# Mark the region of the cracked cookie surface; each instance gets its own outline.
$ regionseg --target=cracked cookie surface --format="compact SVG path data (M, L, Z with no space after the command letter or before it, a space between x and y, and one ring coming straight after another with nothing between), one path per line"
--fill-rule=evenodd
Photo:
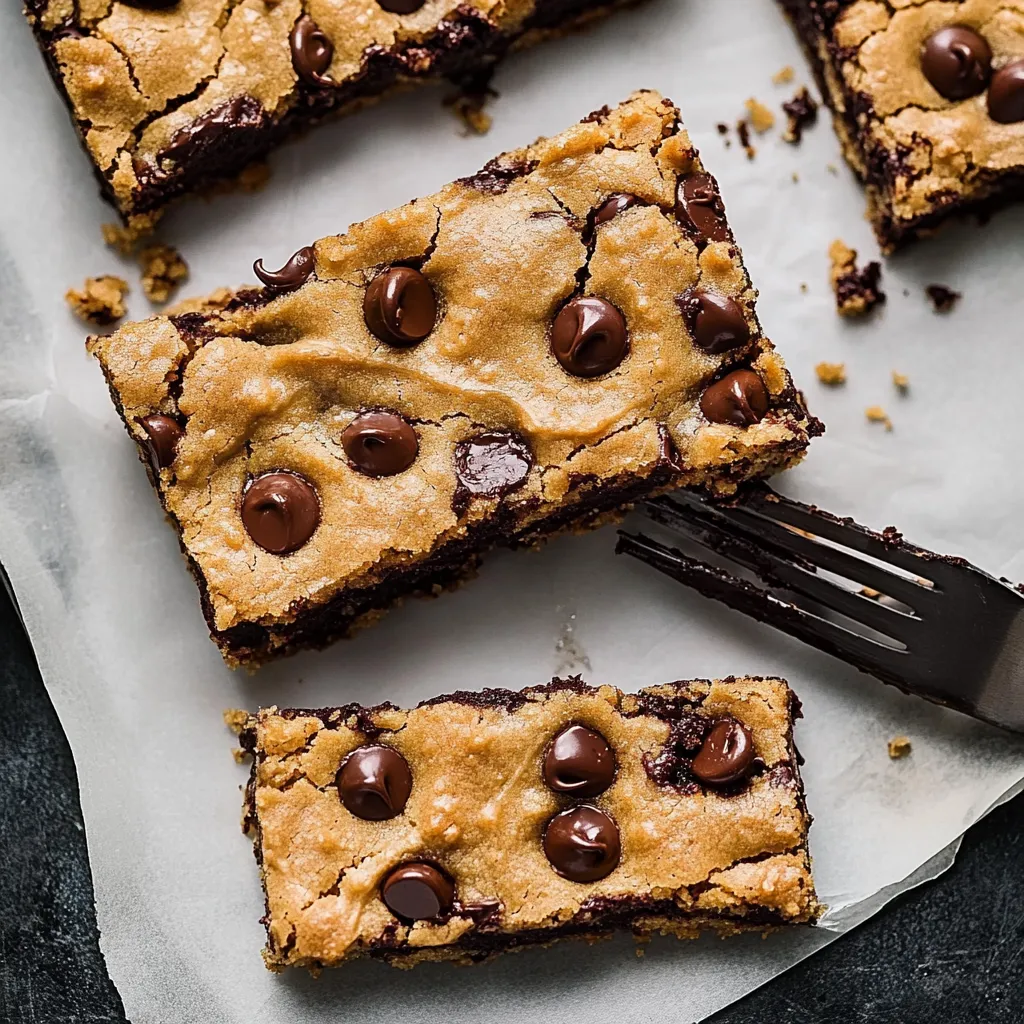
M867 185L869 216L885 252L933 228L946 216L965 209L992 207L1024 197L1024 66L1014 79L1011 69L1024 59L1024 0L780 0L793 22L813 64L847 160ZM953 71L965 42L940 35L951 29L967 30L982 51L976 85L957 84ZM947 49L949 82L942 82L941 54L938 69L927 74L924 53L935 36ZM1018 111L993 111L993 92L1000 89L1005 109L1007 89L1014 92Z
M609 685L594 689L573 678L520 692L493 690L435 698L412 710L350 706L316 711L264 709L244 727L242 745L254 754L244 822L254 834L267 901L267 966L325 966L365 955L406 967L423 960L480 961L503 949L570 936L595 937L625 925L641 936L658 932L693 938L704 928L726 933L813 921L818 912L807 851L808 823L791 731L799 706L785 682L771 679L678 682L627 695ZM589 835L591 847L616 835L619 859L602 877L581 882L565 877L548 841L553 821L582 808L605 828ZM365 809L351 800L350 758L382 748L403 774L399 803L388 804L386 820L367 820ZM448 880L444 909L412 921L385 904L387 880L404 865L425 865ZM713 749L723 726L747 742L738 777L709 782L708 757L720 769L725 761ZM563 776L551 774L554 740L570 729L581 730L615 762L611 773L586 745L569 743ZM383 795L387 772L369 770L362 779ZM572 792L581 778L598 782L585 796Z
M207 308L124 326L116 335L91 339L127 428L155 469L154 480L201 588L210 629L229 660L247 662L342 635L404 594L449 586L474 568L477 553L497 543L530 544L557 530L589 527L637 497L682 484L730 494L739 481L783 468L801 457L810 436L819 431L754 314L755 297L716 191L670 104L655 93L639 93L617 109L599 112L560 135L498 158L477 175L302 249L279 272L257 267L268 288L215 296ZM154 460L154 430L166 441Z

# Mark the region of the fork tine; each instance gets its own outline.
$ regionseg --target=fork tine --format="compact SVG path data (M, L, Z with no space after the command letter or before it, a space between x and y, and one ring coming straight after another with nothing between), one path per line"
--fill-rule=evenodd
M621 532L615 552L629 554L701 593L783 631L827 653L847 661L879 678L903 688L901 664L909 652L871 639L798 607L724 571L691 558L644 535Z

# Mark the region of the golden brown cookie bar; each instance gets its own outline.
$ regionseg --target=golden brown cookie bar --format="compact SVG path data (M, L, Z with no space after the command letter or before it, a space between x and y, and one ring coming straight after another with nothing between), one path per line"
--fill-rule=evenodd
M278 0L26 0L26 13L107 195L128 222L142 228L156 219L169 199L234 176L285 138L334 114L352 110L394 89L423 80L447 79L475 94L484 93L491 70L510 48L523 46L600 16L631 0Z
M783 680L752 678L679 682L626 694L610 686L589 688L578 677L520 691L490 690L439 697L411 709L351 706L313 711L266 709L251 717L242 732L243 746L255 755L244 811L247 830L253 832L266 895L267 965L321 967L364 955L406 967L423 960L479 961L506 950L568 937L597 938L624 926L640 938L658 932L689 938L709 929L724 934L813 921L819 913L806 850L809 824L791 732L800 705Z
M637 498L683 484L731 494L740 481L776 471L798 460L819 429L754 315L754 297L713 178L706 174L672 104L648 91L613 110L601 110L560 135L498 158L477 175L300 250L280 271L256 267L267 287L222 293L204 308L125 326L113 335L90 339L128 430L138 445L199 584L211 633L230 663L254 663L302 646L322 645L372 619L404 594L438 592L474 572L481 552L497 544L530 545L557 531L592 528Z
M1024 0L780 0L807 51L848 162L867 186L869 216L883 250L889 252L929 230L953 213L988 210L1023 197L1024 187Z

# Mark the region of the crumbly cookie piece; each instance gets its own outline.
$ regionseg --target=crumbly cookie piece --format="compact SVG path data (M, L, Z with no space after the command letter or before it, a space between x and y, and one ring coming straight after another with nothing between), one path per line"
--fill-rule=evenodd
M751 97L745 103L751 125L758 134L763 134L775 126L775 116L771 109L755 98Z
M931 230L952 213L992 208L1023 197L1024 185L1024 0L932 0L885 3L874 0L779 0L794 25L808 55L848 162L866 185L869 217L885 253Z
M819 362L815 367L815 372L820 382L828 386L838 386L844 384L847 378L846 375L845 364L839 363Z
M941 284L932 284L925 288L926 294L931 301L936 312L943 313L950 312L962 297L961 294Z
M189 270L188 265L178 251L172 246L160 243L145 247L139 252L139 260L142 270L142 283L144 292L151 302L161 304L166 303L177 288L188 278Z
M865 409L865 416L869 421L883 424L887 432L891 432L894 427L890 418L883 408L879 405L873 405Z
M892 738L888 743L887 749L889 758L895 760L904 758L910 755L912 751L912 745L910 739L903 735Z
M126 281L113 275L103 275L96 278L87 278L81 289L69 289L65 294L65 300L75 314L81 319L97 326L107 326L122 318L126 312L125 297L129 289Z
M783 109L787 116L787 126L783 136L784 141L796 145L802 141L804 130L817 122L818 105L806 87L800 87L791 100L783 103Z
M837 312L844 316L858 316L866 314L878 305L885 302L886 297L879 287L882 266L876 261L869 262L862 270L856 266L857 252L837 238L831 244L829 250L831 283L835 295Z
M590 688L577 677L518 692L494 689L435 698L411 710L351 705L314 711L266 709L251 717L241 742L254 756L243 821L254 840L266 896L267 966L319 968L366 956L405 968L430 959L477 963L503 951L566 937L599 938L624 925L640 938L659 932L690 938L707 929L723 934L813 922L819 912L807 852L808 817L791 732L799 706L783 680L748 678L674 683L628 695L610 686Z
M595 527L639 497L684 484L722 493L800 460L810 437L820 431L755 317L755 297L714 179L707 173L670 103L648 91L590 116L560 135L499 157L474 176L299 250L280 270L253 266L265 286L90 340L126 426L147 465L199 584L210 630L230 663L251 663L348 634L408 593L437 593L475 572L481 553L496 544L531 545L558 531Z
M909 376L894 370L892 372L892 381L894 386L901 394L905 394L909 391L910 383Z

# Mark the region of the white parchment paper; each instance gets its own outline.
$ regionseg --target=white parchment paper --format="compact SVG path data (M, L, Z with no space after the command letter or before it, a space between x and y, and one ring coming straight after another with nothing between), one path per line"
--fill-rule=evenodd
M99 226L113 216L96 197L88 167L15 4L0 9L0 557L11 575L46 681L77 760L104 954L134 1024L278 1021L575 1021L591 1007L624 1022L698 1019L739 997L877 910L891 895L949 866L957 837L1024 776L1024 745L990 728L898 693L614 554L614 530L555 541L539 554L496 554L475 583L436 602L412 602L351 642L271 666L252 677L227 671L207 637L195 589L75 323L60 298L66 287L101 272L134 273L102 245ZM244 769L232 761L221 709L272 703L315 706L351 700L411 702L454 688L521 687L570 670L627 688L683 677L749 672L783 674L805 702L798 735L813 814L812 847L820 895L833 909L819 930L730 942L656 940L639 960L627 939L524 953L468 970L428 965L408 973L360 963L321 976L269 974L260 962L262 901L249 843L237 830ZM254 257L276 266L301 245L477 169L495 153L552 132L640 87L656 87L675 99L721 189L760 298L761 319L829 429L783 489L878 527L895 522L917 543L967 557L995 573L1022 579L1019 449L1024 417L1017 380L1024 309L1020 256L1022 210L1003 213L988 226L959 225L885 265L889 305L868 324L840 323L828 289L826 248L837 235L872 256L861 196L824 121L795 149L773 133L757 140L756 161L723 144L714 124L735 120L752 94L777 108L795 86L772 86L771 74L789 62L807 82L805 63L772 0L654 0L587 33L513 57L499 75L494 127L486 138L464 138L433 90L397 99L318 131L278 152L266 191L183 205L167 220L163 234L181 248L192 266L191 292L249 280ZM943 318L930 311L922 286L935 280L965 293L959 309ZM847 363L849 384L829 392L812 374L819 359ZM903 732L914 741L910 759L890 763L885 741ZM891 413L893 432L865 421L863 409L879 402ZM889 381L893 368L910 375L910 395L900 398ZM136 295L133 315L150 312Z

